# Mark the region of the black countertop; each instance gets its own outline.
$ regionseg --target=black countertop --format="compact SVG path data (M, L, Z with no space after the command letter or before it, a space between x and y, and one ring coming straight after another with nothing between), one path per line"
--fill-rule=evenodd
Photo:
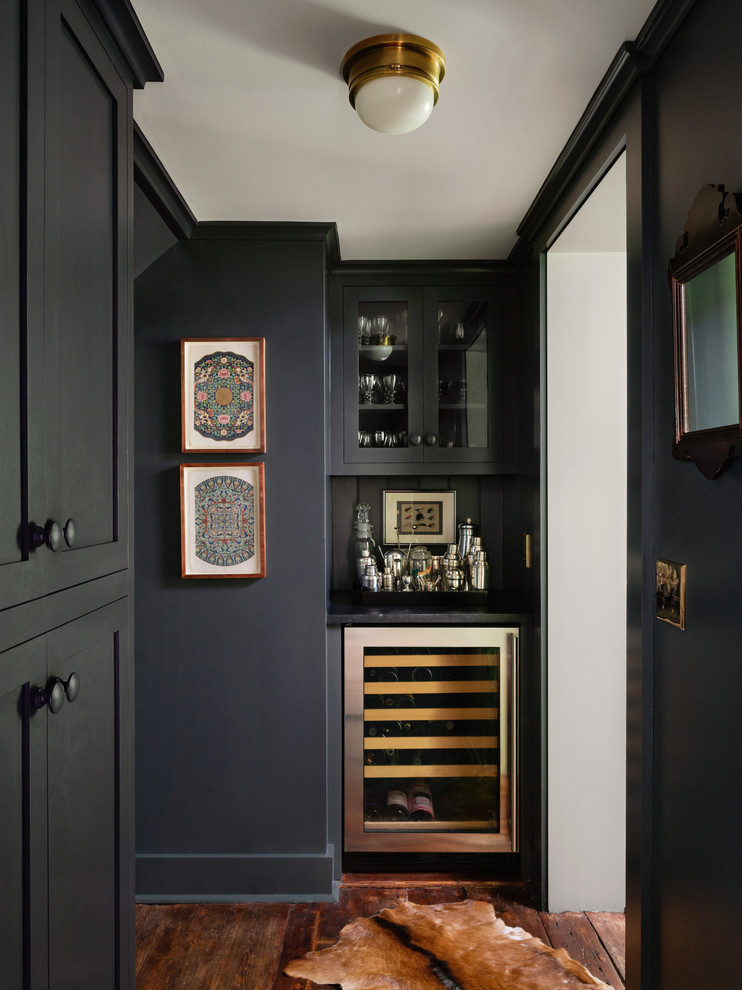
M381 605L353 604L351 594L336 593L327 608L327 625L481 625L521 625L531 621L531 614L521 611L499 609L497 601L482 607L434 607L432 603L408 607L401 605ZM431 599L436 596L431 592Z

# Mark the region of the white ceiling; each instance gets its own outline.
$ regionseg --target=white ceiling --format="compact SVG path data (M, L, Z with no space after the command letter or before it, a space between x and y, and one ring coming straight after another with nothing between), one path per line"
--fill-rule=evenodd
M165 81L135 92L135 119L198 220L337 222L342 260L505 259L516 242L516 230L622 43L636 38L656 0L300 0L133 0L133 5L165 73ZM339 66L347 49L368 36L395 30L425 36L442 48L448 62L439 102L425 126L407 135L385 135L366 129L350 106Z

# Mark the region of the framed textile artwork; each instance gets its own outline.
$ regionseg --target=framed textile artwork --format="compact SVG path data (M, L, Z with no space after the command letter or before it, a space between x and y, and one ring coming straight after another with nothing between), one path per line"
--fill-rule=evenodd
M265 338L183 338L181 344L182 450L198 452L265 453Z
M455 517L456 509L456 491L419 492L384 491L384 544L448 544L456 541Z
M180 467L181 513L181 548L182 578L252 578L265 576L265 518L264 463L184 464Z

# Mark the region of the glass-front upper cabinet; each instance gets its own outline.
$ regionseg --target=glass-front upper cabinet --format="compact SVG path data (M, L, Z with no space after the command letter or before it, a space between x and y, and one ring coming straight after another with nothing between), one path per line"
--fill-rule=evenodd
M344 322L346 351L344 392L346 396L345 447L353 459L371 462L385 461L408 462L414 438L422 429L421 411L423 394L422 343L419 332L421 313L419 294L397 287L382 290L377 288L350 293Z
M494 347L490 339L494 333L493 301L484 294L475 296L470 293L451 290L434 300L437 307L435 315L435 354L437 394L430 397L430 406L435 409L435 446L440 453L449 452L446 459L455 459L455 451L470 451L472 459L478 459L475 452L489 452L493 445L491 398L493 394L491 379L498 372L492 361ZM433 315L426 306L426 323L431 324Z
M342 334L336 334L336 342L342 339L342 384L335 379L335 393L342 392L333 409L333 456L335 473L340 473L339 451L342 446L342 462L357 471L363 465L383 466L388 473L403 473L411 465L440 466L442 472L455 464L458 470L480 471L489 466L504 468L505 400L503 393L503 315L500 289L492 286L347 286L342 290ZM339 441L338 418L342 419L342 445Z

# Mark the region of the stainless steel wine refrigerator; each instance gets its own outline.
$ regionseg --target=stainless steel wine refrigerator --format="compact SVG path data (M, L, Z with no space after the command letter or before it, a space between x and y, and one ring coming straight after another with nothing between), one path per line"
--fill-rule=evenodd
M345 687L345 752L344 843L346 852L433 853L517 852L517 746L518 628L450 627L346 627L344 639Z

